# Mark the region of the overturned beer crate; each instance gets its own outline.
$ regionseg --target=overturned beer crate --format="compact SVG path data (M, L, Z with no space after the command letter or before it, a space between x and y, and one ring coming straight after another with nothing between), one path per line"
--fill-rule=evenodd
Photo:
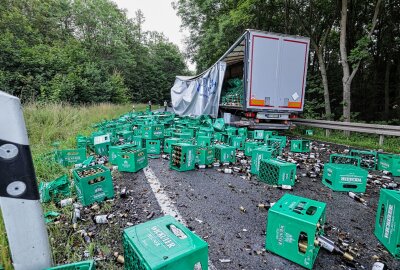
M213 126L214 130L219 131L224 131L225 127L225 122L223 118L217 118L214 123Z
M208 166L212 164L214 162L215 158L215 151L214 146L205 146L207 147L199 146L201 147L197 147L196 154L196 159L195 164L201 166L201 165L205 166Z
M265 142L266 145L273 148L281 154L284 147L283 141L281 139L277 138L268 138L270 139L266 139Z
M132 142L134 134L133 131L123 130L118 132L117 131L117 135L119 139L123 139L124 143L127 143Z
M243 136L243 137L247 138L248 129L245 127L241 128L239 128L238 127L237 132L239 136Z
M86 148L81 148L77 149L72 149L56 150L55 155L55 160L62 165L65 166L82 163L86 158Z
M396 259L400 259L400 195L400 191L395 190L381 189L379 201L377 209L376 220L374 234L379 240L386 248Z
M232 136L230 139L230 145L234 147L238 150L244 150L245 146L246 138L243 136Z
M117 160L118 160L118 170L122 172L136 172L146 167L148 164L147 152L145 148L133 148L129 149L126 149L122 150Z
M161 270L165 269L178 270L197 269L208 270L208 244L203 240L180 223L171 216L165 216L160 218L125 229L123 235L123 243L125 263L124 270Z
M78 199L82 203L83 207L89 205L95 202L100 202L106 199L110 199L114 197L114 191L111 173L109 169L102 165L97 165L85 168L77 169L73 171L73 177Z
M264 130L254 130L254 135L253 139L258 140L264 140Z
M253 149L252 153L251 166L251 173L257 175L259 174L260 162L265 159L275 158L277 156L275 150L269 147L265 146L263 146Z
M131 143L136 146L140 148L144 148L146 147L143 139L141 136L133 136L132 139Z
M225 129L225 133L229 136L232 136L237 135L237 130L239 130L235 127L228 127Z
M350 155L352 156L356 156L361 158L360 166L368 170L375 170L377 167L378 159L378 155L376 151L372 151L358 150L353 149L350 151Z
M85 261L74 263L63 265L53 267L45 269L46 270L94 270L96 269L95 264L93 260L88 260L86 261Z
M206 136L198 136L196 139L196 141L197 145L202 146L209 146L211 145L212 137Z
M98 135L93 137L93 144L95 153L101 156L107 156L108 154L109 148L111 144L111 134L104 134L102 135Z
M142 128L142 132L141 136L145 139L151 140L160 139L164 138L164 125L160 124L152 124L150 125L143 125Z
M164 143L163 152L167 154L171 154L172 149L172 145L180 142L182 140L178 138L168 138L164 140Z
M160 155L161 153L161 140L145 140L145 144L148 156L149 155Z
M398 177L400 176L400 155L388 154L379 154L378 169L381 170L385 170L390 172L393 176Z
M260 142L256 141L247 141L246 143L245 141L244 149L244 153L245 155L250 157L251 155L252 157L252 153L253 149L254 149L260 146L261 145Z
M196 150L196 146L190 144L184 143L183 143L172 144L172 148L170 162L170 168L179 171L185 171L194 170L195 168Z
M271 185L276 185L280 186L285 185L293 186L295 184L296 170L296 165L292 163L276 159L261 159L259 167L259 172L258 176L261 181Z
M86 136L78 135L76 138L76 145L78 149L81 148L82 148L86 149L88 144L88 138Z
M323 184L328 187L335 191L342 191L349 192L347 191L358 192L365 192L366 188L368 171L360 167L360 163L361 161L360 157L344 155L332 154L330 157L330 162L324 165L324 169L322 181Z
M236 151L235 147L231 146L223 145L215 145L215 160L221 163L234 163L236 160Z
M138 146L131 144L125 144L121 145L109 146L109 163L116 166L118 158L123 150L135 148Z
M266 249L274 253L298 264L308 269L312 269L314 263L320 248L319 246L314 243L315 239L324 234L322 226L325 222L326 218L325 214L326 204L321 202L289 194L284 194L269 210L267 220L266 243Z
M291 142L291 146L290 151L296 153L306 153L310 152L311 142L308 140L292 140Z

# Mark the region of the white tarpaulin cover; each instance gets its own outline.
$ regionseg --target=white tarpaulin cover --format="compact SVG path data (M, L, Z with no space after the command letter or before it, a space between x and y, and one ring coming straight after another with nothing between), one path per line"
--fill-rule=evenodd
M220 96L224 77L226 68L226 62L220 61L200 75L195 77L176 77L175 83L171 90L172 105L175 113L179 115L191 115L196 116L203 115L209 115L213 117L217 117L218 113Z

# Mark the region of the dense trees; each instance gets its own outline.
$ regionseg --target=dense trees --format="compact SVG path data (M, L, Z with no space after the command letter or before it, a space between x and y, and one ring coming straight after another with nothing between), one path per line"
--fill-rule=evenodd
M140 11L136 12L137 17L129 20L124 11L119 10L115 4L109 0L0 0L0 89L18 96L24 101L66 101L75 103L88 102L123 102L131 100L136 102L161 101L169 98L169 91L174 81L174 76L187 72L183 57L176 45L172 44L161 34L154 32L143 32L144 14Z
M308 75L306 112L314 117L350 120L385 120L399 123L400 115L400 15L400 0L339 0L335 1L321 0L175 0L174 4L178 15L182 18L183 26L188 29L190 34L187 40L187 51L192 60L196 62L199 72L213 64L240 35L249 28L311 37L311 48ZM342 17L346 9L346 18Z

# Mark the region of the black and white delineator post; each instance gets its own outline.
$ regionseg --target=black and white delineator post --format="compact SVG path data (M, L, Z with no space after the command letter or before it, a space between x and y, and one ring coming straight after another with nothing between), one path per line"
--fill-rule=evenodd
M36 270L50 267L52 262L50 249L46 227L44 221L43 213L39 198L39 194L26 129L21 106L19 99L15 97L0 91L0 204L12 257L13 265L16 270Z

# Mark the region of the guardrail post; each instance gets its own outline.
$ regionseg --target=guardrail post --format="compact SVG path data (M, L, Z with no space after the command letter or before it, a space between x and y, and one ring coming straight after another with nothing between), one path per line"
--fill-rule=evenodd
M328 137L330 136L331 132L331 130L330 129L326 129L325 132L325 136Z
M379 145L382 146L384 142L384 135L379 135Z

